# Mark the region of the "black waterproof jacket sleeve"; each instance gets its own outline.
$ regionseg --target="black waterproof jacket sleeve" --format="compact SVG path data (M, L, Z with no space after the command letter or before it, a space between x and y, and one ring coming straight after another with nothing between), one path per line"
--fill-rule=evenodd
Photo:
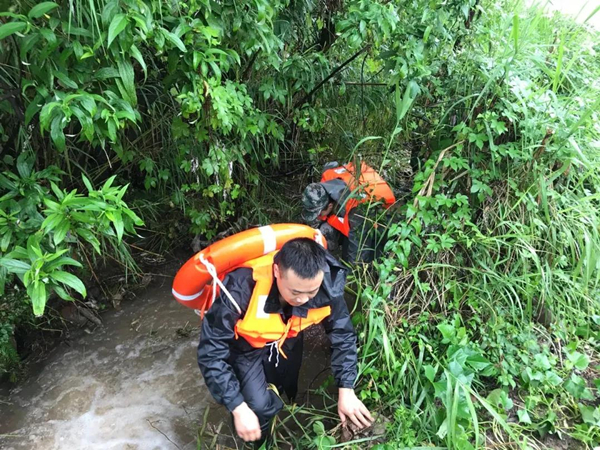
M207 387L216 401L232 411L244 401L239 383L231 366L228 362L231 352L231 347L236 340L234 331L236 323L241 316L226 296L220 294L204 317L198 351L198 363ZM225 277L224 285L238 303L244 313L246 310L254 284L251 269L238 269Z

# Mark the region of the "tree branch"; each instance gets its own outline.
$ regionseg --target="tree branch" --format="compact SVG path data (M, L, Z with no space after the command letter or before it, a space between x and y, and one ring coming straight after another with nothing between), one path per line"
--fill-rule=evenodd
M310 99L314 93L320 89L325 83L335 76L359 56L370 48L370 45L367 45L360 50L347 60L335 69L324 79L314 88L299 101L295 103L294 108L298 106L302 105Z

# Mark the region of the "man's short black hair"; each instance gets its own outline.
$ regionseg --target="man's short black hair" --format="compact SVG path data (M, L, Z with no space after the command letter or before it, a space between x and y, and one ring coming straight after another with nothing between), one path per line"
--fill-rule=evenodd
M280 270L292 269L295 274L304 279L312 279L316 277L320 271L324 271L327 265L326 254L326 250L320 245L313 240L308 238L297 238L289 241L284 244L279 252L275 255L274 262L279 266Z

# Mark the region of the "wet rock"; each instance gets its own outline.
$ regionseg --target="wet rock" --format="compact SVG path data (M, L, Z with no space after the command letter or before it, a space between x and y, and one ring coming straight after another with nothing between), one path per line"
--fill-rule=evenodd
M66 321L70 323L74 324L78 326L84 326L88 321L85 316L81 314L80 310L76 306L75 304L71 303L64 306L60 309L60 316Z
M112 296L111 301L113 306L116 310L120 310L120 306L123 299L123 295L122 292L118 292Z
M102 322L98 316L93 312L90 310L86 308L79 308L80 314L88 320L96 325L101 326L102 326Z

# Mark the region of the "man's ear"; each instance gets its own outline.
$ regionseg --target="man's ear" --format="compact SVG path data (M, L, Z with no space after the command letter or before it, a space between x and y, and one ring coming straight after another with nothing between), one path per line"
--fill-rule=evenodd
M274 276L276 279L280 279L279 278L280 271L277 263L274 263L273 266Z

